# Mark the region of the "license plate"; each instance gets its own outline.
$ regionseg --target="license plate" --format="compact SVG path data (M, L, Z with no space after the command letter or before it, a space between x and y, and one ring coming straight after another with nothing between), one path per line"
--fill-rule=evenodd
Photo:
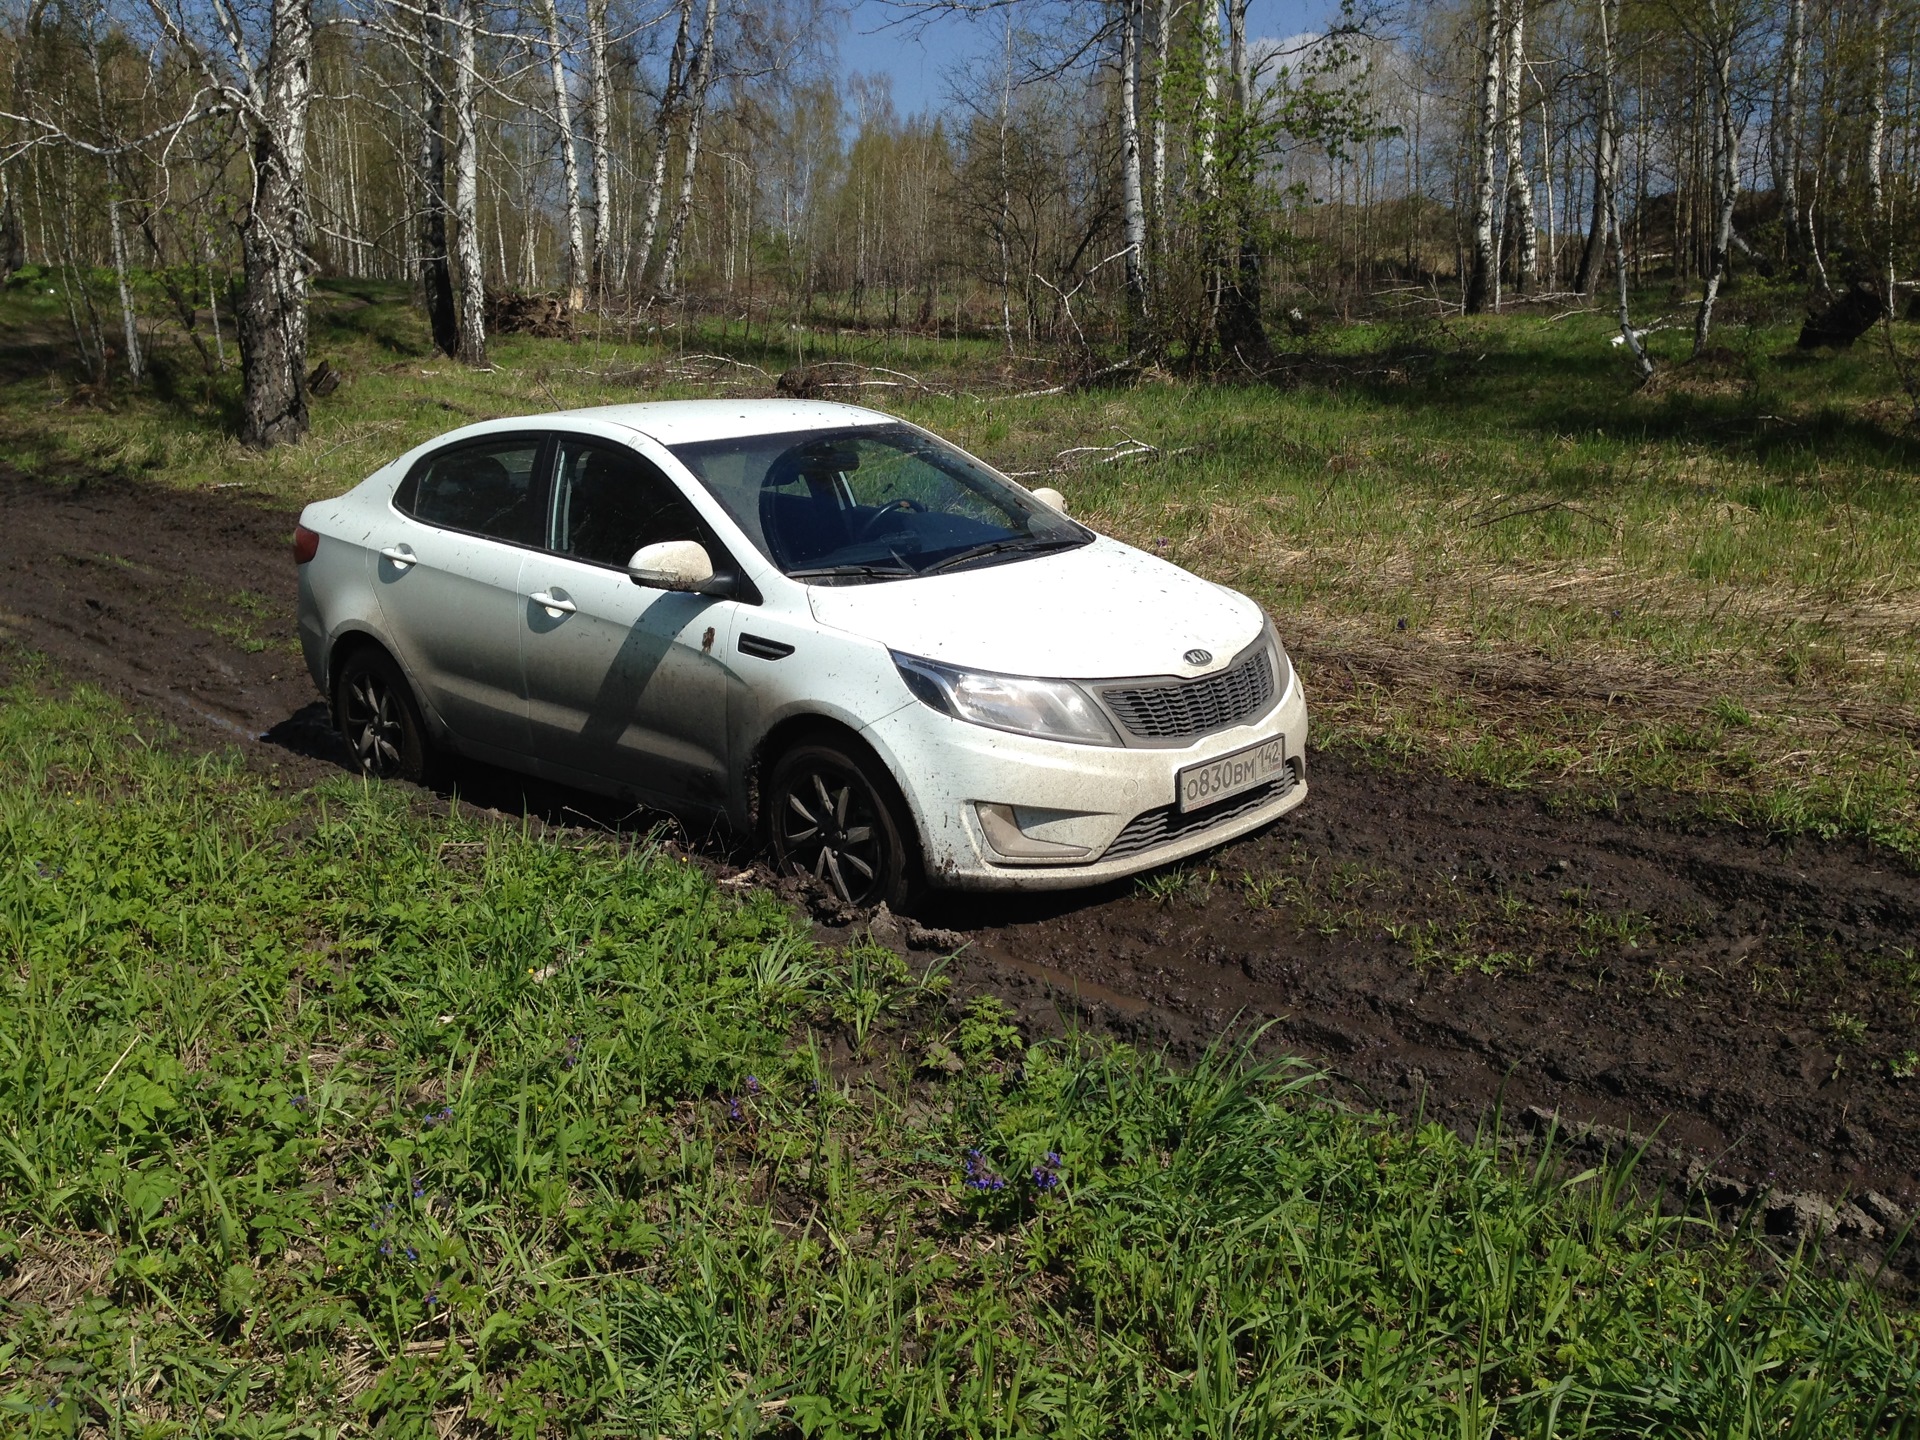
M1182 811L1198 809L1262 785L1281 775L1286 769L1285 736L1281 735L1214 760L1178 771L1178 808Z

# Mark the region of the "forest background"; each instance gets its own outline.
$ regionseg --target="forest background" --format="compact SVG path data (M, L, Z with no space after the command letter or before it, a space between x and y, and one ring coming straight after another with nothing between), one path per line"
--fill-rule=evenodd
M307 431L307 302L315 276L406 281L425 305L436 345L474 367L487 364L489 322L515 324L511 295L553 294L550 322L656 326L663 301L763 327L812 323L999 340L1006 353L1059 345L1086 357L1258 376L1322 320L1420 308L1438 315L1604 294L1640 374L1653 371L1632 306L1687 312L1696 351L1707 345L1724 282L1737 271L1779 305L1839 306L1849 336L1906 305L1919 241L1912 222L1920 7L1909 0L1488 0L1413 6L1348 0L1317 31L1280 40L1248 34L1247 3L911 0L889 10L904 37L967 17L979 42L953 61L946 105L902 117L883 79L835 73L841 16L811 0L106 0L27 0L6 14L0 129L0 272L44 271L92 380L143 379L155 348L185 338L209 375L239 365L242 438L266 446Z

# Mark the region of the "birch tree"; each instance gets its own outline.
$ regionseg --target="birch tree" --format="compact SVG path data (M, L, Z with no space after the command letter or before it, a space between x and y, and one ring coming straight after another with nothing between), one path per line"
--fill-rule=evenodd
M717 0L706 0L701 34L692 63L691 73L684 89L684 108L687 113L680 191L662 255L659 284L663 293L674 294L677 282L677 264L692 205L704 120L713 68Z
M1485 50L1475 135L1476 162L1473 213L1473 247L1470 273L1463 302L1463 310L1471 315L1485 311L1497 261L1494 242L1495 160L1501 73L1502 0L1487 0L1484 15Z
M1645 348L1642 334L1633 327L1629 294L1629 266L1623 231L1617 185L1619 170L1615 166L1616 190L1605 198L1604 207L1614 254L1617 292L1617 319L1622 342L1629 351L1643 381L1654 374L1653 362ZM1601 69L1601 90L1602 122L1613 134L1619 134L1619 119L1616 89L1614 37L1618 32L1620 0L1597 0Z
M454 223L454 266L460 299L458 359L471 367L487 367L484 264L479 219L479 161L481 141L478 108L479 83L477 49L481 0L458 0L453 96L455 143L452 212Z
M419 71L422 93L419 118L420 211L418 237L420 276L425 297L430 329L436 348L452 358L460 352L460 329L449 259L446 143L446 50L445 19L440 0L423 0L420 16Z
M1522 124L1522 84L1525 68L1525 0L1508 0L1504 78L1504 140L1507 169L1507 199L1511 230L1516 237L1515 272L1517 294L1526 294L1537 271L1537 227L1532 186L1525 160Z
M607 0L586 0L589 77L588 125L594 199L594 225L587 272L597 302L603 302L608 281L607 265L615 216L612 188L611 135L612 98L608 59Z
M198 65L209 88L221 95L245 127L250 175L240 221L241 285L237 316L243 376L241 441L263 448L299 440L309 428L305 382L308 332L307 133L312 94L313 0L271 0L263 18L265 54L256 58L259 35L249 35L248 16L224 0L212 9L212 37L204 42L197 26L204 14L179 0L147 0L151 12L179 51Z
M643 196L641 228L633 246L632 274L636 285L643 282L655 239L666 182L672 131L677 114L692 23L693 0L680 0L676 33L652 129L653 154L651 168Z
M588 268L582 219L578 158L572 119L572 108L565 66L567 47L563 42L557 0L544 0L545 37L562 168L562 191L566 230L566 284L569 309L578 310L583 307Z
M1147 228L1142 170L1142 139L1139 110L1140 32L1144 22L1140 0L1122 0L1119 66L1122 148L1121 154L1128 349L1141 354L1148 346Z

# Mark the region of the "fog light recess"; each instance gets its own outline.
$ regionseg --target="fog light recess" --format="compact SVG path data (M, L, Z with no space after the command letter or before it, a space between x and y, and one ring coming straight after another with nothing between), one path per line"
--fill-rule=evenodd
M976 809L986 840L999 857L1010 860L1033 862L1066 862L1085 858L1092 853L1089 847L1054 842L1028 835L1019 827L1013 805L976 802Z

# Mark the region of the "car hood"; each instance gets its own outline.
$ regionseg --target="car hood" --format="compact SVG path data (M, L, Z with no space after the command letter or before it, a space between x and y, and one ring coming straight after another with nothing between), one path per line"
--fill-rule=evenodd
M1259 636L1263 615L1252 601L1130 546L1102 537L1076 550L923 578L848 586L811 586L807 592L818 622L880 642L891 649L963 667L1009 674L1079 679L1158 675L1194 676L1216 669ZM1197 665L1182 658L1192 649L1209 651L1211 659Z

